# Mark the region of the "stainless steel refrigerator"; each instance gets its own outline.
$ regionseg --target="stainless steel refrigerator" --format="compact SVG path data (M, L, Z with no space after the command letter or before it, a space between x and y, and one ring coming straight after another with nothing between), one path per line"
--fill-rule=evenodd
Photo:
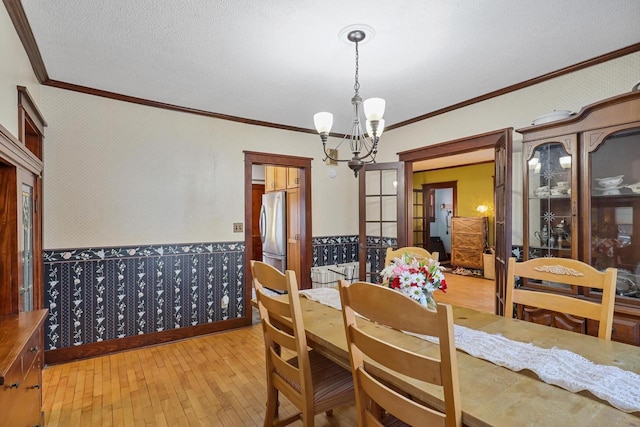
M283 190L282 192L269 192L262 195L262 205L260 215L260 231L262 244L263 258L263 262L273 266L284 273L287 267L286 256L286 207L285 198L286 194Z

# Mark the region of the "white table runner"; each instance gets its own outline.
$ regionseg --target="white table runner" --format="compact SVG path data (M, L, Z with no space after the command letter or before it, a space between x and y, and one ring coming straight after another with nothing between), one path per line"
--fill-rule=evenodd
M640 412L640 375L612 366L596 364L573 352L555 347L548 349L539 347L532 344L511 340L499 334L491 334L454 324L455 342L457 348L473 356L515 371L526 369L531 370L544 382L555 385L575 393L584 390L588 391L599 398L607 401L613 406L625 412ZM340 295L337 289L329 288L307 289L299 293L309 299L341 311ZM437 344L437 337L414 334L410 334Z

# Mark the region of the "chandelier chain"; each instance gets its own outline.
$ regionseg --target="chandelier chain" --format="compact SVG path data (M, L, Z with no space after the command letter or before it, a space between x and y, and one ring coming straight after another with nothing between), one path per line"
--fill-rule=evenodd
M355 54L356 52L355 59L355 81L354 85L355 95L359 97L359 90L360 86L359 81L359 56L358 41L355 41Z

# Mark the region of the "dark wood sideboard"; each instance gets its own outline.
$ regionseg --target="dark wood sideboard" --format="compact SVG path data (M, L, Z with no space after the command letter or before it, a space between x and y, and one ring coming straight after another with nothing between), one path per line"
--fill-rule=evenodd
M43 325L47 312L46 308L12 315L0 316L0 425L13 426L43 426L42 399L42 372L44 356L43 347Z

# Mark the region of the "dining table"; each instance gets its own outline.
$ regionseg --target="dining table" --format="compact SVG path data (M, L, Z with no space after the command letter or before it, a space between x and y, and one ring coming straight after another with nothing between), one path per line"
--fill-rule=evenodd
M543 381L534 373L526 369L514 371L458 350L457 354L463 425L476 426L640 426L640 412L626 412L618 409L587 391L573 392ZM457 306L453 306L453 324L545 348L559 347L583 356L596 364L611 365L636 374L640 373L640 348L622 343L607 341L599 338ZM300 300L308 344L311 348L349 370L350 365L341 311L301 295ZM359 318L362 328L370 333L404 348L429 356L439 357L439 347L433 342ZM405 391L414 398L436 408L443 408L442 388L389 372L382 368L375 374Z

